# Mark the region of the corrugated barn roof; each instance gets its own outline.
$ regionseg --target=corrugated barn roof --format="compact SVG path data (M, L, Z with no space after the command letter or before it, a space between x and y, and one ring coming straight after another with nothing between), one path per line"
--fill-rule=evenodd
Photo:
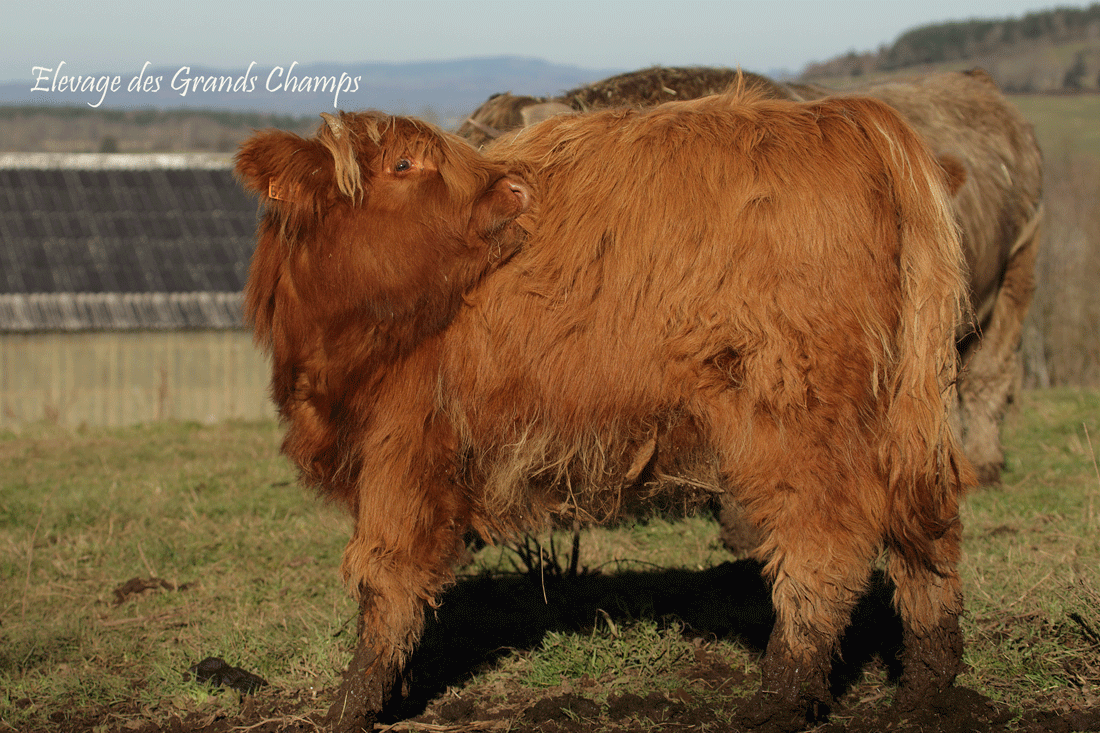
M241 327L240 296L254 244L258 205L234 179L229 158L206 155L0 155L0 331Z

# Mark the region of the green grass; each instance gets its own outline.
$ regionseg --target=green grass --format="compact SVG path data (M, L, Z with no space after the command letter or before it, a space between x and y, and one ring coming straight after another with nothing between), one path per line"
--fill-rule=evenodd
M1100 395L1095 391L1063 389L1025 393L1005 426L1004 436L1009 460L1002 487L984 489L969 497L964 516L966 526L964 575L967 592L967 660L971 666L970 681L981 693L1011 702L1089 693L1100 681L1100 671L1095 664L1097 643L1089 639L1087 628L1100 632L1100 485L1095 462L1100 445Z
M529 656L529 669L521 678L525 684L537 687L549 687L560 685L563 680L580 679L586 676L596 679L644 675L650 679L671 677L678 663L689 657L693 646L683 638L683 627L675 623L664 627L652 621L642 621L622 630L607 616L602 624L598 624L587 634L549 632L536 652Z
M1057 156L1074 155L1087 155L1100 162L1100 94L1082 94L1077 95L1014 95L1009 98L1034 126L1042 149L1048 161Z
M168 121L192 119L196 117L208 118L223 125L256 128L276 127L282 129L289 129L314 123L312 116L299 117L286 115L216 110L189 109L177 110L148 108L119 110L107 109L93 109L86 106L44 105L0 105L0 120L39 115L64 119L96 118L110 122L128 122L138 126L147 126Z
M189 425L167 424L121 430L90 430L80 435L42 427L0 438L0 706L0 718L16 728L54 710L120 704L169 712L188 710L210 697L183 674L205 656L222 656L278 684L297 687L315 677L330 684L344 663L344 648L333 636L355 611L338 586L337 569L348 526L343 517L297 488L290 467L277 455L278 431L274 424ZM157 590L116 605L114 588L137 576L162 578L185 590Z
M144 720L165 724L172 715L235 713L238 698L197 685L186 673L191 664L213 655L265 677L280 694L294 695L299 713L322 712L349 654L355 609L338 582L338 565L350 525L343 515L296 486L292 470L278 454L279 429L273 423L177 424L71 432L42 426L0 437L0 730L49 729L49 714L84 709L116 724ZM1023 394L1004 431L1009 461L1002 487L980 489L965 506L966 671L960 683L1011 705L1071 706L1095 702L1100 670L1089 629L1100 632L1100 485L1093 459L1100 450L1100 391L1056 390ZM533 699L587 679L603 697L617 690L675 692L704 652L732 668L733 685L696 694L742 696L751 692L758 669L755 652L730 637L695 638L689 620L653 613L618 613L611 598L594 601L578 631L552 627L537 643L508 650L459 685L466 691L484 690L486 697L528 695ZM717 527L709 518L653 520L583 534L580 567L630 583L630 573L697 572L732 559L716 543ZM514 577L515 554L491 546L479 552L465 573L486 579ZM114 589L132 577L161 577L179 589L160 589L116 603ZM871 668L863 694L878 695L882 673ZM568 562L569 535L555 537L559 565Z

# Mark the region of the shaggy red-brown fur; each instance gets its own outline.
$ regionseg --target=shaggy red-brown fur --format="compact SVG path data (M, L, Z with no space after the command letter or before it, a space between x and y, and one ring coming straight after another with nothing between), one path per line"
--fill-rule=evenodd
M998 482L1004 459L998 428L1017 387L1021 368L1019 351L1022 329L1035 286L1034 269L1039 246L1042 215L1042 158L1031 126L999 90L990 75L979 69L898 79L842 92L814 84L778 83L761 76L723 68L696 67L674 68L653 67L615 76L548 99L501 94L488 99L457 131L476 145L485 145L503 133L530 123L528 117L614 107L648 106L675 99L683 100L714 93L741 84L773 99L813 100L842 93L875 97L888 103L924 138L949 176L955 218L960 228L969 272L969 317L963 322L956 337L964 369L959 377L956 431L983 484ZM729 506L724 516L724 537L732 536L736 508Z
M907 643L901 705L916 705L927 692L950 685L961 661L958 497L972 477L947 425L955 371L954 331L964 293L962 257L937 164L909 128L886 105L862 98L799 104L734 94L657 107L553 118L480 156L455 138L408 119L341 114L309 141L278 133L257 134L239 153L238 171L254 191L291 191L290 201L269 200L246 298L258 339L274 353L273 394L288 425L285 449L307 479L347 505L356 520L342 570L361 603L361 643L330 717L340 731L372 722L421 631L425 609L447 584L468 526L491 538L537 526L556 514L601 521L646 500L693 501L729 492L757 527L778 617L764 664L760 710L771 726L796 727L828 701L827 675L835 645L879 551L886 547Z
M507 177L506 170L476 156L466 145L442 136L418 121L366 114L332 118L311 141L281 131L258 134L237 156L237 172L250 189L265 194L277 189L282 200L271 199L262 223L246 289L246 311L256 325L256 340L274 354L272 396L289 428L283 450L298 463L307 481L324 487L355 510L359 500L360 457L352 445L369 426L378 382L385 377L385 366L416 349L425 335L441 330L455 314L465 292L491 268L511 255L526 234L513 221L529 205L527 187Z
M997 483L1004 461L998 426L1014 394L1021 369L1019 350L1022 328L1035 288L1034 268L1040 241L1042 213L1042 157L1032 127L999 90L990 75L979 69L891 80L844 93L879 98L898 111L937 155L953 157L962 164L965 179L952 200L968 265L970 314L958 336L963 368L959 381L958 433L965 452L977 468L982 483ZM838 93L824 88L806 85L794 88L801 96L810 99Z

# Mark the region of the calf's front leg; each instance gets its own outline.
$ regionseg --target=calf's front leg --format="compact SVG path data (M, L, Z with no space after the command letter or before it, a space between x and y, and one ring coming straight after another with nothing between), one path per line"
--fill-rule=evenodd
M372 494L367 491L360 492L355 529L343 556L342 572L349 587L357 591L359 603L358 644L336 698L326 717L327 726L337 733L356 733L361 730L372 731L379 714L389 701L407 661L418 643L424 626L426 606L436 606L439 595L454 581L453 567L464 548L463 535L470 515L463 495L451 482L422 480L402 483L373 482L373 486L400 486L398 490ZM433 471L412 474L430 478Z

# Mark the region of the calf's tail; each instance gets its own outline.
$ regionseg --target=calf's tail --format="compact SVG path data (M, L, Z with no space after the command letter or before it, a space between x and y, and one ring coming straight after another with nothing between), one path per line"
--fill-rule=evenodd
M965 304L967 281L966 265L947 190L947 176L917 134L887 106L874 100L846 99L846 103L864 107L857 119L865 120L865 132L879 150L887 172L898 224L901 301L887 382L886 432L879 459L888 484L886 531L891 548L914 566L923 566L937 574L952 570L939 567L932 543L949 531L957 532L960 495L975 483L974 472L951 431L949 415L955 404L955 383L958 366L955 332Z

